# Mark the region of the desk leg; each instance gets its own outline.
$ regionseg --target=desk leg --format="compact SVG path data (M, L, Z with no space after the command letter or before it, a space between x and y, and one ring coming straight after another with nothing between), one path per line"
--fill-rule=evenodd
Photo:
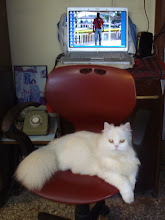
M164 106L164 96L163 94L160 98L160 102L159 107L160 105L159 112L158 121L158 125L157 140L158 146L155 147L157 147L157 151L156 154L157 152L156 158L157 158L156 162L155 173L154 177L153 190L152 194L154 197L158 196L159 185L160 169L160 161L161 145L162 139L163 123Z

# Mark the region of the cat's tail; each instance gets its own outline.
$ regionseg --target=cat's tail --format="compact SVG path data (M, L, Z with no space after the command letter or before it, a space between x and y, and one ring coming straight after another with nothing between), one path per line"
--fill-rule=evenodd
M34 151L26 157L23 160L19 165L15 173L16 180L18 181L29 190L39 190L42 188L46 181L50 179L51 177L58 169L55 151L51 148L47 146L38 149Z

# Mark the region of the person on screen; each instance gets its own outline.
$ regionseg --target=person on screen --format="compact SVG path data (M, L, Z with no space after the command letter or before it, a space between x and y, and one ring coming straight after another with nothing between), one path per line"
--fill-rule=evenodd
M97 17L94 19L93 24L93 31L95 34L95 45L97 45L97 44L98 34L99 36L99 45L101 45L102 36L102 32L104 32L104 22L102 18L100 17L100 13L97 13Z

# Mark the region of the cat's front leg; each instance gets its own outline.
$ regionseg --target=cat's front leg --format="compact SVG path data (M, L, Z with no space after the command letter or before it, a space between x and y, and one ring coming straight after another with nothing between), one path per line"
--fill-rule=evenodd
M117 173L111 172L104 172L100 173L99 177L103 178L105 181L119 189L120 193L122 197L125 202L130 204L131 203L134 201L134 195L131 184L130 183L130 182L127 177L124 176Z
M132 189L133 190L134 190L136 181L136 178L137 174L136 173L132 173L132 174L128 176L128 178L130 182Z

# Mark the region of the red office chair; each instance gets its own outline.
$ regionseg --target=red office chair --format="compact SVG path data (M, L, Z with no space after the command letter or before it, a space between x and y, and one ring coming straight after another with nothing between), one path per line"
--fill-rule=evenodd
M134 80L131 74L125 70L117 69L118 68L90 65L73 65L71 66L67 66L55 68L49 75L46 86L46 97L49 107L55 112L72 123L75 127L75 131L84 130L99 132L103 129L103 124L105 121L117 125L125 121L131 113L136 103L136 92ZM76 205L75 218L78 219L96 219L103 210L107 211L104 200L118 193L118 189L107 183L95 176L77 175L67 171L62 172L60 171L53 176L44 186L40 191L33 192L47 199L57 202ZM44 213L39 213L39 220L50 218ZM90 211L89 204L96 203L95 207ZM51 219L58 219L56 216L49 219Z

